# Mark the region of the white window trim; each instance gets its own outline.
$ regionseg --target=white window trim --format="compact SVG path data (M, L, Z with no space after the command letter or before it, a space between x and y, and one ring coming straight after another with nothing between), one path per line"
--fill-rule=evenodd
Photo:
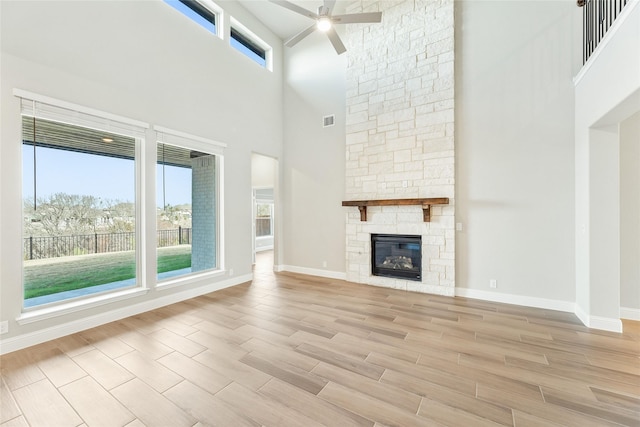
M143 181L145 156L142 147L142 141L145 137L149 124L136 120L27 91L15 88L12 93L21 99L21 114L33 117L52 120L78 126L90 127L135 138L135 145L136 165L135 170L136 186L135 190L136 218L136 278L135 287L118 291L107 292L76 298L39 306L29 307L22 306L22 313L16 320L20 325L79 311L113 302L138 296L149 291L145 275L144 238L141 230L145 230ZM24 284L22 283L22 301L24 304Z
M156 140L159 142L179 146L183 146L197 150L201 150L216 155L223 155L227 144L210 139L202 137L160 126L154 125L153 129L156 133Z
M140 121L87 107L69 102L30 92L16 88L14 88L13 95L22 99L21 112L23 115L34 116L33 102L38 103L40 108L35 111L35 116L39 118L58 121L69 124L93 128L113 133L126 135L138 138L144 138L146 129L150 127L147 123ZM119 126L115 128L106 121L116 122Z
M273 50L271 46L254 33L232 16L230 18L230 26L235 29L254 42L265 51L265 68L270 71L273 71Z
M134 298L147 294L150 289L138 286L136 288L102 294L97 295L50 306L40 308L36 307L28 311L24 311L16 320L18 324L23 325L28 324L69 314L128 299Z
M215 16L215 34L207 28L207 33L212 35L224 41L224 9L219 6L211 0L196 0L197 3L202 6ZM189 16L183 13L180 13L185 17L189 19L193 22L201 26L201 24L194 20ZM166 4L174 9L176 8L171 5ZM181 12L180 10L176 10L176 12Z
M221 277L226 275L226 270L219 268L216 269L193 273L173 278L166 279L156 283L156 290L161 291L196 283L201 283L202 279L208 279L216 277Z
M256 204L270 205L270 234L265 236L259 236L255 239L266 239L274 237L274 225L275 205L273 199L256 199ZM254 221L258 219L257 215L254 215Z
M195 282L204 277L216 277L226 273L225 269L224 206L224 150L228 145L221 142L180 131L160 126L154 125L153 129L156 133L156 148L158 143L173 145L185 148L196 150L215 155L217 180L216 185L217 202L216 211L217 224L216 243L217 250L216 254L217 262L217 268L210 270L167 279L160 281L155 280L155 288L159 290L168 289L177 286L184 285ZM156 249L156 260L157 258L157 247Z
M210 11L216 15L216 36L222 40L224 40L224 33L225 35L224 26L224 10L214 2L210 0L197 0L200 4L207 8Z

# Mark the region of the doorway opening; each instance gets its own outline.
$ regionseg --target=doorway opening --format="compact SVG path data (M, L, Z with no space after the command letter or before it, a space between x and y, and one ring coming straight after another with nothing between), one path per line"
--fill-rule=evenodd
M272 270L277 258L276 254L277 240L276 226L277 214L277 182L278 160L267 156L252 153L252 262L255 266L257 259L257 255L260 255L261 267Z

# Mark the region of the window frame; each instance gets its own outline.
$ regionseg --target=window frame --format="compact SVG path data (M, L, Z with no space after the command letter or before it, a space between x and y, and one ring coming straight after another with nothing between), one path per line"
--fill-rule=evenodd
M144 252L144 239L145 219L143 213L145 200L143 174L145 159L143 147L147 130L149 125L143 122L33 93L19 89L13 89L13 95L20 99L21 107L20 118L26 116L64 123L74 126L88 128L125 135L135 140L135 156L134 160L135 178L135 237L136 241L135 250L136 268L135 285L125 288L93 293L52 302L25 307L24 288L24 280L21 281L22 316L16 320L21 324L27 323L66 313L97 306L146 293L149 289L146 271ZM25 268L21 264L21 272Z
M158 280L156 275L154 280L158 290L167 289L195 282L204 277L216 277L226 273L225 265L224 212L224 151L226 144L220 142L164 127L154 125L152 129L156 132L155 146L156 160L158 144L165 144L202 152L215 156L216 178L215 188L216 196L216 264L215 268L174 277ZM157 246L152 250L157 263ZM154 160L154 167L158 163ZM156 200L154 206L158 204Z
M61 121L79 126L105 130L103 126L110 126L107 132L114 133L124 132L131 137L135 136L127 132L137 128L136 141L136 161L135 165L136 183L135 187L136 219L136 282L135 286L119 290L91 294L78 298L64 300L51 304L43 304L24 308L24 288L21 280L21 310L16 322L21 326L127 300L145 295L152 289L159 291L181 285L192 284L202 284L202 279L227 276L225 254L225 217L224 150L227 144L158 126L152 127L144 122L113 114L23 90L14 88L13 93L19 103L36 101L51 107L43 119ZM181 145L184 140L190 141L189 146L214 155L216 160L216 169L217 249L216 253L217 269L199 272L171 281L162 282L159 287L156 275L155 262L157 255L155 251L155 225L151 234L148 229L149 220L155 221L155 208L152 215L148 214L151 205L155 206L155 179L149 180L145 178L150 167L155 168L157 161L157 135L161 132L169 136L163 142ZM22 253L23 247L23 236L20 232L20 238L15 244L15 248ZM22 121L22 107L17 118ZM24 144L21 136L18 143Z
M254 222L263 217L258 217L257 210L258 205L262 205L269 206L269 217L268 217L270 221L269 234L265 235L257 236L256 234L256 238L274 238L274 201L269 199L269 201L257 199L256 202L256 214L254 218ZM257 229L257 224L256 227Z
M230 31L229 42L231 47L245 56L263 68L265 68L270 71L273 71L273 50L271 46L263 40L232 16L230 18ZM264 52L264 65L255 60L256 59L231 44L231 40L234 40L255 54L261 57L256 51L258 50ZM240 37L234 37L234 33Z
M224 39L224 20L223 9L211 0L192 0L192 2L187 2L184 0L174 0L172 1L164 0L164 2L182 15L206 30L213 35L221 39ZM206 21L210 22L210 17L214 20L213 24L215 32L201 23L195 20L190 16L186 14L172 4L173 1L181 3ZM195 8L191 6L196 4Z

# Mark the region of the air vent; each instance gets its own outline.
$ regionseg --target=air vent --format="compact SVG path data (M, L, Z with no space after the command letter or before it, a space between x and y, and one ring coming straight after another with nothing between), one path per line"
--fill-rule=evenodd
M335 115L329 115L323 117L323 127L327 127L332 126L335 124Z

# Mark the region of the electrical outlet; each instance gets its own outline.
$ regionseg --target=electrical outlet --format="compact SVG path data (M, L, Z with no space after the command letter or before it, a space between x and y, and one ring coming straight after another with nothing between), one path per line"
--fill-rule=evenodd
M462 231L463 229L463 224L461 223L456 223L456 231Z
M0 323L0 334L4 334L9 332L9 330L8 321L3 321L1 322Z
M497 288L497 280L493 279L491 279L490 282L490 288Z
M233 269L229 269L228 272L229 276L233 276L234 275L234 271Z
M327 261L323 261L322 263L322 267L325 268L327 267Z

